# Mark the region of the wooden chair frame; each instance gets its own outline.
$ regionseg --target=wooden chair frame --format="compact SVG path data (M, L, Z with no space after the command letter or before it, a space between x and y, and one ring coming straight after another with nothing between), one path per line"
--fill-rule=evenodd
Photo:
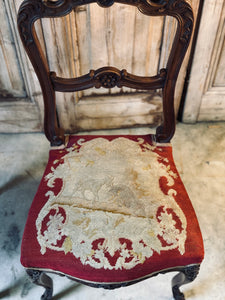
M86 0L25 0L20 7L18 14L18 27L23 44L40 82L43 94L45 111L44 126L45 134L52 146L58 146L64 143L64 133L63 129L59 127L57 117L55 95L55 91L66 92L79 91L93 87L100 88L100 87L109 88L126 86L130 88L146 90L162 89L163 99L163 123L157 128L155 138L157 142L162 143L169 142L174 135L175 127L174 98L175 86L180 68L191 38L193 27L193 13L189 4L184 0ZM95 70L91 70L88 74L72 79L58 77L55 72L50 72L47 62L40 45L34 26L35 21L42 18L49 18L65 16L71 12L73 8L86 4L97 2L101 7L109 7L115 2L131 5L136 7L144 14L150 16L164 16L168 15L177 19L177 28L171 52L165 69L161 69L157 75L149 77L136 76L127 72L125 69L121 71L113 67L105 67ZM194 280L198 273L199 269L199 264L178 268L168 269L149 275L148 277L154 276L160 273L164 273L172 271L179 271L172 281L172 290L175 299L184 299L184 295L180 292L179 287L184 284ZM46 288L45 292L41 299L52 299L52 280L41 270L28 269L27 272L33 282ZM132 284L138 281L116 284L89 284L90 286L101 287L111 289ZM78 282L87 283L77 280Z

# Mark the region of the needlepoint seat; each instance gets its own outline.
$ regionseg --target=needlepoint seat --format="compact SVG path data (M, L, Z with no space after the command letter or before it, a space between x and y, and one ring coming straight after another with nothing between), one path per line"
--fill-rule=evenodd
M49 161L29 214L23 239L21 260L24 267L59 272L90 283L128 283L167 269L201 263L203 250L199 225L192 206L173 161L171 144L157 144L150 135L140 136L132 136L70 136L67 145L50 151Z

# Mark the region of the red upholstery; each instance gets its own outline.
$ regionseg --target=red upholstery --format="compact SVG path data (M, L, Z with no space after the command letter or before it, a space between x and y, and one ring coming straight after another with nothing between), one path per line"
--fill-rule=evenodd
M199 263L202 261L204 254L202 237L194 210L175 166L172 155L172 149L170 144L162 145L156 145L149 134L145 136L70 136L69 141L65 149L55 149L50 151L49 160L41 182L29 212L22 243L21 261L23 266L27 268L34 268L58 271L75 278L96 283L114 283L135 280L165 269ZM109 193L115 196L113 201L126 201L123 208L121 203L114 209L110 202L107 209L105 201L100 208L91 191L92 187L86 187L85 179L80 184L84 184L87 199L79 199L79 204L72 205L73 201L68 195L72 193L76 194L80 191L74 180L74 191L66 192L66 184L59 171L63 164L67 164L76 171L78 160L84 163L84 158L89 159L84 155L85 145L96 142L99 147L94 147L99 154L100 159L115 157L115 163L121 164L122 158L116 150L117 144L124 143L133 147L138 146L145 156L149 150L159 163L159 168L151 165L146 160L146 166L142 168L139 154L132 164L138 164L133 168L143 170L142 177L146 172L146 168L159 169L159 175L156 182L145 182L145 190L147 186L152 194L153 184L158 185L156 192L160 189L171 207L165 205L156 197L152 203L159 202L153 216L143 215L135 202L134 207L136 212L130 208L129 199L124 200L123 195L117 196L111 189ZM104 222L102 238L99 230L89 234L95 225L92 216L96 214L100 225L102 223L99 219L102 215L104 220L111 220L116 216L117 220L127 220L133 224L130 229L130 239L123 231L124 226L120 228L121 235L117 237L113 236L117 229L110 231L111 226ZM93 238L91 245L92 249L85 259L81 259L83 247L89 244L77 235L77 242L74 237L75 231L83 229L88 239ZM150 224L148 229L139 240L131 240L138 237L139 233L135 233L142 221ZM164 227L162 215L173 222L172 229ZM92 166L102 162L90 158L86 164L91 170ZM108 166L102 166L104 176L111 179L112 174L108 174ZM123 154L125 160L132 155L132 149L127 149ZM144 238L148 235L153 238L153 245L148 245ZM55 242L51 242L51 233L55 231L59 235ZM78 207L82 216L82 221L74 219L74 215L78 213ZM171 243L167 237L171 237L172 230L177 236ZM51 199L51 205L45 213L44 206ZM96 184L100 183L98 179L106 180L96 173ZM134 244L144 251L137 253L134 249ZM73 180L69 173L70 183L69 188L73 189ZM97 256L100 252L104 257L103 263ZM60 224L58 228L52 220L58 219ZM146 210L151 211L150 202L146 204ZM93 211L87 206L89 202L94 205ZM142 201L146 201L146 191L144 191ZM81 256L75 251L81 246ZM168 178L162 174L165 170L169 173ZM121 182L121 187L117 194L121 193L124 182ZM67 196L71 209L67 210ZM114 176L112 180L114 187L117 180ZM75 230L71 235L66 231L73 230L72 224ZM62 201L61 205L54 206L57 201ZM141 188L137 186L133 189L138 192ZM152 223L158 229L150 229ZM129 193L124 186L123 193ZM127 179L132 188L134 184ZM157 230L162 232L156 236ZM109 155L106 150L111 148ZM103 188L108 188L106 183ZM120 226L118 221L115 226ZM102 186L98 188L98 194ZM87 181L87 186L91 182ZM117 172L116 168L113 174Z

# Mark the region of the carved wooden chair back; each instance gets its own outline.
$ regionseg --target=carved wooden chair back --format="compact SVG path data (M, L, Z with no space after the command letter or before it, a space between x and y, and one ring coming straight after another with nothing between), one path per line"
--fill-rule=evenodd
M191 38L193 26L193 15L191 7L185 0L97 0L98 5L109 8L115 2L134 6L144 14L150 16L171 16L177 19L177 29L167 64L165 69L161 69L155 76L146 77L138 76L116 68L107 66L91 71L87 74L77 78L62 78L50 70L36 33L34 23L39 19L65 16L78 6L95 2L95 0L25 0L18 11L18 27L22 41L39 80L43 93L45 114L44 121L45 135L54 148L50 151L48 164L29 213L21 246L21 261L34 283L44 286L46 290L42 299L52 299L52 280L45 273L49 271L65 275L79 282L93 286L113 289L122 286L129 285L157 274L172 271L181 271L172 281L172 290L175 299L184 299L184 295L179 290L180 286L195 279L204 255L202 238L197 219L189 198L173 161L170 142L175 130L174 101L174 92L179 71ZM56 108L56 92L65 92L80 91L94 87L112 88L116 86L133 88L140 90L151 90L162 89L163 101L163 122L157 129L155 135L129 136L69 136L66 143L63 128L59 127Z
M18 18L18 25L22 41L40 82L44 97L45 111L45 119L44 123L45 133L52 145L61 145L64 141L63 129L59 127L57 120L56 111L55 92L66 92L79 91L93 87L112 88L116 86L121 87L123 86L140 90L148 90L163 89L163 124L156 130L156 140L159 142L169 142L173 135L175 130L174 103L174 94L177 77L191 37L193 26L193 16L192 9L186 1L151 0L145 1L129 0L117 1L120 3L135 6L144 14L150 16L164 16L168 15L177 19L177 28L176 33L166 68L160 70L156 76L150 77L146 77L136 76L127 72L125 69L121 71L113 67L104 67L97 70L92 70L87 74L77 78L67 79L58 77L54 72L50 72L47 62L40 45L35 29L34 24L37 19L45 18L60 17L70 13L72 9L81 5L95 2L97 1L89 0L80 1L66 0L32 0L34 1L25 0L19 11ZM113 0L100 0L96 3L105 8L111 6L114 2ZM108 81L104 80L107 77Z

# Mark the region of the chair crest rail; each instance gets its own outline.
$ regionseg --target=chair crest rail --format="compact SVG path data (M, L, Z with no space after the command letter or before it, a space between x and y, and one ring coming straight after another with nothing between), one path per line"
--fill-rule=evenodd
M189 4L184 0L114 0L66 0L59 0L55 1L51 0L25 0L22 4L19 10L18 15L18 25L20 29L22 35L23 41L26 45L33 42L34 38L31 28L33 24L37 19L44 18L59 17L64 16L70 13L72 9L78 6L89 4L97 2L100 6L107 7L112 5L117 2L119 3L131 5L136 6L143 14L155 16L162 16L169 15L175 17L181 23L186 25L182 27L182 31L180 35L180 41L187 42L190 38L192 32L193 22L193 15L192 10Z

